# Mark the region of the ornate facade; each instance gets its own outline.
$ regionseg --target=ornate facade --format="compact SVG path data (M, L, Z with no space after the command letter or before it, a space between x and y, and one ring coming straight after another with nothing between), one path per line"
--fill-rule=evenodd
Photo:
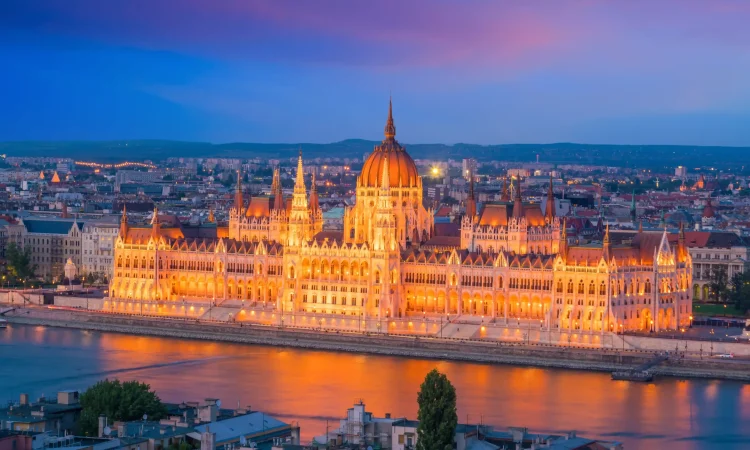
M343 232L323 231L314 180L308 197L300 153L293 196L284 200L277 172L270 196L252 197L246 205L239 181L228 228L210 237L188 237L177 228L161 227L157 212L150 227L129 227L124 214L115 252L115 276L110 289L113 298L171 301L188 299L239 300L274 304L276 311L378 318L425 316L475 317L503 323L538 322L547 329L592 331L655 330L675 329L688 325L692 311L692 263L682 232L676 246L670 246L666 233L639 233L629 241L611 242L608 229L600 243L573 245L567 241L566 223L548 206L544 215L538 204L524 202L519 183L512 187L512 201L505 188L503 201L476 206L472 178L466 216L462 219L460 240L448 246L433 243L433 212L423 206L422 180L411 157L395 138L396 130L390 107L384 135L385 139L366 160L356 186L356 204L345 211Z

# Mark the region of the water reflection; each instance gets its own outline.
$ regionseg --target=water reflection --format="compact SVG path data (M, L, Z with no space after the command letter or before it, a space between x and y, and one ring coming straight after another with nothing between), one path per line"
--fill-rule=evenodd
M273 413L286 420L299 421L306 439L325 430L325 420L338 420L355 401L363 399L373 413L416 418L416 393L425 374L434 367L446 373L457 388L459 420L507 426L523 426L542 431L578 431L582 434L622 440L632 448L750 448L750 427L743 426L750 418L750 386L732 382L662 379L652 384L612 382L607 374L396 358L171 339L13 325L0 335L0 400L15 398L22 391L36 396L60 389L82 388L102 378L137 379L151 384L166 401L196 400L205 397L219 397L228 405L247 405Z

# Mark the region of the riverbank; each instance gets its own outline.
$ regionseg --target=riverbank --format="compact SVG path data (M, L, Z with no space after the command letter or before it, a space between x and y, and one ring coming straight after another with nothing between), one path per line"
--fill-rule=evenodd
M69 328L140 335L228 342L256 345L266 345L328 351L373 354L411 358L432 359L553 368L609 372L626 369L645 363L653 357L653 353L646 351L621 351L610 349L561 348L557 346L494 342L459 341L434 338L312 331L268 326L209 323L190 320L161 319L131 316L113 316L79 311L31 308L16 310L4 317L11 323ZM750 364L743 361L727 361L712 359L673 358L651 369L656 376L726 379L750 382Z

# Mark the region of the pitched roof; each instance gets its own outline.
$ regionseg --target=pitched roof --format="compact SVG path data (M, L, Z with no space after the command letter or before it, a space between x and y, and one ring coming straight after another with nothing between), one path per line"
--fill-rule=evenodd
M484 226L488 225L494 227L506 227L513 216L514 203L500 202L489 202L484 204L480 213L480 217L479 224ZM545 219L539 204L527 203L522 204L523 215L526 219L528 225L533 226L545 226Z
M23 219L23 223L29 233L56 234L67 235L74 223L82 230L84 223L80 221L53 219Z
M746 245L742 238L735 234L730 232L702 231L685 231L685 242L688 247L698 247L703 248L707 247L720 248L727 248L735 246L742 246ZM678 242L679 234L673 233L668 235L669 242L674 243Z

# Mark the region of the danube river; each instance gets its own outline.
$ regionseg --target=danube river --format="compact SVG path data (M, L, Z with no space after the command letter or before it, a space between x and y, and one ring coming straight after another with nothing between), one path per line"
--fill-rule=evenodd
M375 415L391 414L416 419L416 393L425 374L434 367L446 373L457 389L459 421L500 426L525 426L535 431L562 432L577 430L581 435L623 441L627 448L725 449L750 447L750 386L739 382L665 379L649 384L610 381L609 374L361 355L104 333L13 324L0 332L0 401L17 399L19 393L30 393L33 398L65 389L83 389L102 378L136 379L150 384L165 401L178 402L214 397L222 399L224 408L241 404L273 414L283 420L300 422L304 441L324 432L327 420L334 424L360 398Z

